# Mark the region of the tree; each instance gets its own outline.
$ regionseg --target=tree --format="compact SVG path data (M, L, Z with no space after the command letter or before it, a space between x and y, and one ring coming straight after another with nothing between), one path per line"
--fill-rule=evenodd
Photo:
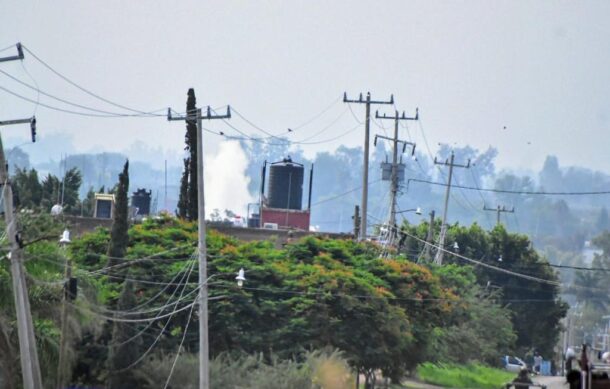
M95 193L93 189L93 187L90 187L85 197L82 202L81 215L82 216L88 217L92 217L94 212L95 206ZM102 192L99 193L103 193L103 190Z
M183 173L181 179L180 186L179 199L177 205L177 216L183 219L187 219L188 213L188 197L189 175L189 167L190 165L189 158L184 158L184 168Z
M186 119L185 150L189 153L188 157L184 159L184 170L181 178L180 189L178 204L178 216L190 220L196 220L198 216L197 173L197 119ZM190 88L187 93L186 113L188 117L194 117L196 113L196 99L194 89Z
M599 232L605 231L609 229L610 223L608 213L606 207L602 207L598 216L596 223L596 227Z
M134 376L134 371L130 365L137 361L140 354L139 350L140 338L137 333L137 328L130 324L118 321L113 324L112 338L108 358L108 365L109 373L108 386L110 389L129 388L135 388L139 386L137 381ZM123 311L133 308L136 304L136 297L134 291L134 286L132 280L126 280L124 286L118 301L117 308Z
M45 210L50 210L52 206L60 201L59 197L61 184L60 180L55 176L49 173L42 181L42 194L41 205Z
M189 178L187 214L189 220L197 220L198 214L198 206L197 157L197 139L198 135L197 130L197 120L186 120L186 138L185 140L187 145L186 149L190 152L189 163ZM196 113L196 99L194 89L189 89L186 107L187 116L194 116Z
M122 173L119 174L119 180L117 190L115 196L115 203L114 218L111 231L111 235L107 253L108 257L108 266L116 265L120 259L125 257L129 240L128 233L129 224L128 217L128 202L129 180L129 161L126 161Z
M547 156L544 163L543 167L539 175L541 185L544 190L551 191L555 191L562 190L563 186L563 178L562 173L559 167L558 160L556 156Z
M80 204L79 193L82 182L82 177L78 168L74 167L67 171L61 183L61 203L64 208L65 213L77 215L80 214Z
M16 198L15 206L22 208L30 208L40 207L42 199L42 195L43 191L42 186L39 181L38 174L34 168L30 170L17 168L16 173L12 181L13 185L14 194Z

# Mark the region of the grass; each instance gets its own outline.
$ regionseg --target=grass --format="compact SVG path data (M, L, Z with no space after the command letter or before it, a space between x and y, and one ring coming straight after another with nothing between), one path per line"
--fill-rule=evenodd
M417 374L420 380L435 385L454 388L483 389L495 389L502 388L504 384L511 381L515 377L515 373L510 373L506 371L477 364L462 365L423 363L417 367Z

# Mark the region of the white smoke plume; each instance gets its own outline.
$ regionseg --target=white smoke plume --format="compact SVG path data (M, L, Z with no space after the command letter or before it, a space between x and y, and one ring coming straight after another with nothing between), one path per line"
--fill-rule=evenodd
M248 160L238 141L226 141L220 143L217 153L214 155L205 156L204 163L205 185L205 203L206 216L209 216L215 209L219 209L224 217L224 210L227 209L232 211L243 218L247 216L247 204L255 201L248 191L248 186L250 179L246 174Z

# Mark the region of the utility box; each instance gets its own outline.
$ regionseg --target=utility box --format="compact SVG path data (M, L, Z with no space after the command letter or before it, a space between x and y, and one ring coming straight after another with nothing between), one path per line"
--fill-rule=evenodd
M114 210L115 198L113 194L95 193L95 200L94 217L97 218L111 219L114 215Z
M392 163L387 162L383 162L381 163L382 173L382 180L385 181L389 181L391 180L392 170ZM398 182L404 182L405 178L405 166L403 163L399 163L398 165L397 163L397 171L396 171Z

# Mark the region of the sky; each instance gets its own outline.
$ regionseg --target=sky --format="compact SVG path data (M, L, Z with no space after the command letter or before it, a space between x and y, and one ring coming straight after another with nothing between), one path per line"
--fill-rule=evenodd
M344 91L350 99L370 90L373 99L386 100L392 93L397 104L372 107L388 114L398 109L412 115L418 106L421 120L400 131L422 149L425 136L433 155L439 142L485 149L490 146L499 149L498 168L539 170L547 155L557 155L561 165L580 165L610 173L610 160L607 156L610 90L610 22L610 2L604 1L234 1L50 1L1 0L0 5L0 49L21 41L31 52L72 81L106 99L142 111L184 110L187 88L195 88L199 105L216 107L222 113L228 103L247 120L271 134L281 134L291 127L290 139L312 143L298 145L310 156L319 151L332 151L341 145L360 146L363 142L364 105L347 106L341 100ZM0 89L0 120L37 115L40 142L23 146L33 158L51 153L122 151L145 158L160 166L164 158L174 165L181 164L185 128L182 122L169 122L163 117L109 118L89 117L59 112L20 99ZM52 95L95 109L117 112L127 112L96 99L58 78L26 51L24 62L0 62L1 70ZM71 110L84 111L39 95L0 73L0 86L42 103ZM30 135L27 126L1 129L7 143L25 142ZM239 130L253 136L267 136L235 114L229 123ZM206 132L205 147L211 158L220 153L223 138ZM229 135L238 134L222 120L205 122L207 129ZM392 122L372 121L371 133L389 132ZM14 48L0 53L0 57L14 54Z

